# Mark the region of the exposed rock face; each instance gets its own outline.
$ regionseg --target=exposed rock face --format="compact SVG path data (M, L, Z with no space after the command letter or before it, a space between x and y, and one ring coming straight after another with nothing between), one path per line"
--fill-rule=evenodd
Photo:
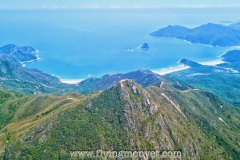
M49 135L51 129L53 124L50 122L46 122L36 127L32 133L28 135L23 136L20 140L23 145L29 144L33 143L41 145L43 143L44 143Z

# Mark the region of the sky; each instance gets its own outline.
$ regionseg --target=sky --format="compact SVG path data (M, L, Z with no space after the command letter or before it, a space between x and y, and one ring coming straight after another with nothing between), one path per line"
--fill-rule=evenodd
M0 9L44 9L44 8L48 9L71 8L173 8L180 7L195 8L218 7L240 7L240 1L238 0L183 0L0 0Z

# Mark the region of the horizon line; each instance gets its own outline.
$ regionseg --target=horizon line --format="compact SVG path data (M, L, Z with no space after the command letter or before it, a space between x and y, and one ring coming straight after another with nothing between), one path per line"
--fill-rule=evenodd
M240 4L234 5L230 4L232 5L183 5L185 4L178 6L143 6L139 5L133 6L119 6L115 5L107 6L75 6L77 7L70 6L72 7L66 6L50 6L32 7L1 7L0 5L0 10L40 10L47 9L51 10L76 9L203 9L214 8L218 9L225 8L240 8Z

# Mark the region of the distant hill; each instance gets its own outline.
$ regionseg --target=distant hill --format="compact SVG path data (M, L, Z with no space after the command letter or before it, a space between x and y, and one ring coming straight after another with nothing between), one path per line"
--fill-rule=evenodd
M80 82L78 86L82 93L93 92L93 91L102 90L106 89L110 87L114 84L118 82L123 79L126 79L133 80L138 83L144 87L163 81L164 79L163 77L150 71L146 70L137 70L139 71L134 71L122 74L118 73L120 74L107 75L97 78L90 78Z
M224 47L229 46L235 46L240 45L240 30L235 29L232 27L217 24L210 23L194 28L188 28L181 26L175 25L177 26L168 26L152 33L151 32L151 36L160 37L172 37L189 41L189 42L201 44L206 44L216 46L220 46Z
M37 60L38 56L37 58L37 50L36 50L33 48L29 46L20 47L13 44L10 44L0 47L0 55L13 59L20 62L30 61Z
M235 29L240 30L240 22L235 23L228 26L231 27Z
M228 52L222 56L224 61L233 63L236 62L240 62L240 50L233 50Z
M186 59L182 59L181 61L180 59L180 63L181 63L190 67L201 67L202 65L196 62Z
M174 86L179 86L180 82L191 86L195 88L199 88L203 90L209 91L219 96L224 100L236 106L240 107L240 85L239 81L240 77L240 54L239 50L234 50L228 52L222 56L222 60L226 62L215 66L201 65L193 61L187 60L182 60L183 64L191 66L189 69L181 71L168 74L163 78L170 80Z

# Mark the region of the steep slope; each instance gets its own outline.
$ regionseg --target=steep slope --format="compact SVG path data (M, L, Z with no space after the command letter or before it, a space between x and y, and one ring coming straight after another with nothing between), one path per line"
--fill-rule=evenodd
M15 101L13 100L23 97L20 95L15 93L11 93L0 89L0 130L5 126L7 125L10 120L11 120L13 115L15 114L16 108L9 105L10 106L3 107L5 103L9 102L10 101Z
M177 90L164 81L154 85L144 88L130 80L123 80L101 93L84 97L75 95L66 102L58 102L66 100L69 95L62 97L54 97L45 104L37 97L33 96L31 102L17 109L14 117L6 127L1 131L2 142L6 148L4 159L70 159L69 151L74 150L79 150L83 151L100 149L116 151L127 150L176 150L181 151L183 155L183 159L238 159L240 155L239 133L240 125L240 111L237 109L223 102L217 97L211 93L192 89L184 90ZM33 104L37 106L38 110L33 109L30 113L25 113L30 109ZM13 126L22 126L16 128Z
M52 119L60 112L66 109L68 109L72 106L74 106L84 99L86 97L76 94L70 94L61 96L47 95L24 96L20 95L15 95L8 92L0 92L0 97L7 97L5 100L1 102L0 107L0 146L0 153L2 153L5 145L12 142L16 140L26 132L40 125L40 124ZM10 93L10 98L9 96Z

